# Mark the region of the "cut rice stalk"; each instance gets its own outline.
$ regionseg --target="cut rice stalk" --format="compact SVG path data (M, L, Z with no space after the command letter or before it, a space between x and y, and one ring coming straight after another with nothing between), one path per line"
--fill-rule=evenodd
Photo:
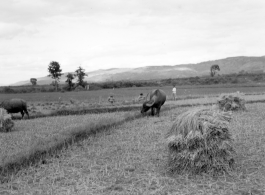
M206 172L211 173L224 172L228 172L232 170L234 162L234 158L233 157L235 153L233 146L231 135L228 129L228 125L231 120L232 112L223 112L206 108L195 108L183 113L177 117L166 137L169 150L169 171L181 173L186 172L196 173Z
M217 103L219 107L220 110L227 111L246 111L245 102L244 98L243 100L243 95L239 93L234 93L232 94L223 94L218 98Z
M14 124L13 120L11 119L11 115L6 112L8 111L4 110L6 109L0 108L0 133L1 131L3 132L7 132L11 130L13 128Z

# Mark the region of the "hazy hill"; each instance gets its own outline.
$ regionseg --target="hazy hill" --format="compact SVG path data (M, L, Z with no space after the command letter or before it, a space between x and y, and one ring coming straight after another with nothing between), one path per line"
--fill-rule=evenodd
M88 72L86 72L88 76L86 77L85 78L86 81L101 82L109 79L110 80L112 76L113 75L131 70L131 69L124 68L116 69L118 68L114 68L112 69L102 69L94 71ZM37 84L40 85L44 85L51 84L53 80L50 77L46 76L47 77L43 77L37 78ZM31 85L31 84L29 80L27 81L22 81L11 84L11 86L26 85ZM69 72L65 72L61 77L60 80L60 84L65 83L66 79L67 80L66 76L68 73ZM74 71L69 73L73 73L74 75ZM48 72L47 73L48 75Z
M210 67L214 64L218 64L221 70L218 74L224 74L237 73L243 70L250 73L253 72L265 72L265 56L259 57L247 57L242 56L238 57L232 57L211 61L202 62L197 64L187 64L171 66L166 65L156 66L149 66L137 68L116 68L87 72L88 76L84 79L89 82L115 81L122 80L140 80L163 79L171 78L190 77L201 76L210 74ZM48 77L37 78L37 85L50 84L52 81L52 79ZM25 85L30 84L29 80L27 81L23 81L12 84L13 85ZM67 72L60 79L61 83L65 83Z

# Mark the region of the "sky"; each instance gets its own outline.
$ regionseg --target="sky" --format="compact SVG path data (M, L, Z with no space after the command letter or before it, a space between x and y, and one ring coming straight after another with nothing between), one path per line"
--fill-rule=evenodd
M265 0L259 0L147 0L35 0L0 0L0 85L8 85L16 82L49 75L47 68L51 61L57 61L61 66L63 72L73 72L80 66L87 71L114 68L131 68L154 65L172 65L194 63L236 56L265 56Z

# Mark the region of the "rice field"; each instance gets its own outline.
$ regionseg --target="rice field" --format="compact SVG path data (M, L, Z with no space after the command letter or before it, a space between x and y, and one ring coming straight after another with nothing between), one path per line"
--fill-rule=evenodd
M19 171L16 175L13 176L10 182L2 184L0 190L1 194L236 194L240 195L249 194L259 194L261 195L265 193L265 163L265 131L264 129L265 105L261 103L247 105L248 112L244 112L234 113L232 121L229 126L234 140L237 153L236 160L236 168L233 174L214 178L207 175L170 175L167 171L167 158L168 150L165 139L165 135L170 128L175 117L179 114L189 109L187 108L179 108L162 112L160 118L154 117L145 117L134 120L89 137L89 138L76 143L56 154L47 158L45 163L40 163Z
M141 106L141 102L137 102L137 98L140 93L146 94L153 88L147 87L141 87L137 88L118 89L112 90L112 89L93 91L70 92L60 93L45 93L11 94L0 94L0 102L5 99L16 98L20 98L25 99L28 103L28 109L30 114L33 118L51 115L52 116L57 115L56 112L62 110L88 110L88 112L95 113L101 112L99 109L119 107L127 107L132 106L136 107ZM216 103L216 99L220 94L227 93L234 93L239 91L245 94L244 98L248 103L257 102L265 102L265 93L262 92L263 88L259 87L231 87L225 88L220 86L218 87L209 86L209 88L202 86L193 87L191 86L182 87L178 89L177 96L177 101L172 101L171 87L161 87L167 93L167 100L166 104L171 105L178 105L183 106L207 104L212 104ZM110 94L114 94L116 102L112 105L106 100ZM19 113L13 115L17 118L21 118L21 114Z
M9 133L1 133L0 141L1 145L0 152L0 166L14 162L12 170L8 175L3 169L0 178L4 183L0 184L0 194L139 194L265 194L265 163L265 132L264 128L265 104L256 102L265 102L265 95L261 92L253 92L245 95L244 99L250 104L246 104L247 112L235 112L229 127L233 136L236 150L236 168L232 175L224 175L220 177L212 177L206 174L198 175L187 175L169 174L168 169L168 149L165 137L177 115L189 110L189 106L208 105L215 104L219 93L206 95L198 94L182 96L176 101L168 100L162 109L160 117L140 117L139 111L133 111L80 115L63 116L40 118L32 120L23 120L15 121L15 129ZM83 95L89 92L72 92L71 94L78 94L80 99L74 99L84 104ZM30 164L32 156L36 155L36 151L45 155ZM43 106L40 102L32 101L33 106ZM53 102L45 98L39 101ZM27 162L27 165L23 166L23 161ZM21 158L21 167L18 163ZM109 107L106 103L103 107ZM120 98L120 102L125 100ZM69 98L66 94L65 98Z
M112 112L117 111L140 110L141 102L133 101L121 102L117 102L113 105L107 102L99 104L95 103L91 103L79 101L73 103L69 102L32 102L28 103L28 110L31 118L36 118L48 116L71 115L71 114L96 113ZM220 95L207 95L203 96L183 96L176 101L172 101L169 96L164 106L172 107L177 106L183 107L184 106L192 106L203 105L216 104L217 99ZM243 96L245 100L248 103L265 102L265 94L247 94ZM21 115L22 114L18 113L13 114L15 119L21 119Z
M59 98L61 102L68 102L71 100L90 103L92 104L99 103L106 103L109 95L113 94L115 98L118 102L131 101L138 97L141 92L145 95L153 89L156 88L160 88L164 90L169 98L172 99L172 86L163 86L161 87L137 87L112 89L108 89L93 91L67 92L62 93L60 92L31 93L9 94L0 94L0 102L3 100L13 98L20 98L24 99L28 102L32 103L53 102L59 102ZM255 85L253 86L231 85L207 85L209 86L201 85L197 85L195 86L177 86L177 97L181 99L188 96L194 97L217 95L221 93L233 93L239 91L248 94L265 94L264 86L259 86Z
M49 117L44 119L24 120L16 121L15 126L10 133L2 133L0 139L1 146L0 155L0 168L3 167L3 171L9 167L10 170L4 171L11 171L10 167L16 165L16 167L22 166L27 163L31 157L33 162L35 160L41 160L36 153L47 153L52 152L64 145L82 138L114 125L116 125L127 120L134 119L137 115L132 112L117 112L115 113L93 114L90 115L74 116ZM8 173L4 174L0 175L1 182L5 180L9 177Z

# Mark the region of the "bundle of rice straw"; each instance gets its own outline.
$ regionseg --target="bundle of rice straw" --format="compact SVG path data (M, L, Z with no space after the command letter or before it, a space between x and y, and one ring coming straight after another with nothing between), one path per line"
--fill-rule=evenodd
M231 94L222 94L217 101L219 108L220 109L224 111L246 111L245 102L245 101L240 93L235 93Z
M14 122L12 121L10 113L9 115L6 110L2 108L0 108L0 133L1 131L6 132L10 131L13 127L14 126Z
M178 115L177 117L172 126L172 127L166 136L169 149L169 171L180 173L186 172L196 174L204 172L213 174L227 172L231 171L233 168L234 161L233 157L235 153L232 144L232 139L228 129L228 125L231 120L232 112L224 112L207 108L196 108Z

